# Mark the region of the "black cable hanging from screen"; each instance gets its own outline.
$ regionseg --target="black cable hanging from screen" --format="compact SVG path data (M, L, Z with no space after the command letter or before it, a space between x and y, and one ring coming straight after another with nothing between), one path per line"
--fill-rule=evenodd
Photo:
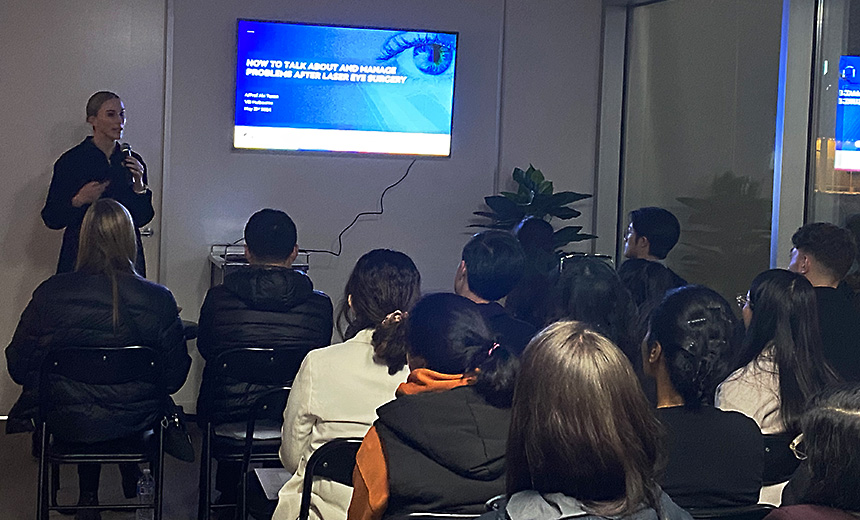
M384 198L387 192L397 186L404 181L409 174L411 169L418 159L413 159L402 176L395 182L385 188L382 192L379 201L379 210L362 212L358 213L349 225L344 228L338 235L338 248L337 252L328 250L308 249L300 249L300 252L309 253L323 253L332 255L336 257L340 256L343 246L342 237L351 227L355 225L362 216L381 215L384 213Z

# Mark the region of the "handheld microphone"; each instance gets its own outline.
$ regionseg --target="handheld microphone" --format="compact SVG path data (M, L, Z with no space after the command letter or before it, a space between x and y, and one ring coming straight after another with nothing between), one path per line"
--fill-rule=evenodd
M127 143L122 143L120 146L121 151L127 156L125 157L131 157L132 153L132 151L131 146Z

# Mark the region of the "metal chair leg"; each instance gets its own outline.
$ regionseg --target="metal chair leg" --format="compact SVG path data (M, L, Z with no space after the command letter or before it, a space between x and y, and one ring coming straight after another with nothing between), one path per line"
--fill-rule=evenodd
M199 493L198 520L210 520L211 493L211 443L212 427L208 422L204 429L202 442L200 476Z
M41 446L39 462L38 479L37 506L36 516L37 520L48 520L49 485L48 484L48 466L46 450L47 450L47 434L46 427L43 422L41 427L42 431Z

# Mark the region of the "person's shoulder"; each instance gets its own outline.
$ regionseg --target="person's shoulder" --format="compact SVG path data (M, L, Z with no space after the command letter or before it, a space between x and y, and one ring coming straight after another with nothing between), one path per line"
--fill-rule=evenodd
M92 143L90 138L87 138L62 154L55 163L55 165L65 165L90 156L97 152L101 153Z
M346 359L358 359L366 356L369 348L372 352L372 345L371 340L374 329L365 329L346 341L312 350L307 354L306 359L308 363L321 364L327 364Z
M167 287L152 281L146 279L136 274L125 274L117 278L121 283L152 298L157 298L172 302L176 302L172 293Z

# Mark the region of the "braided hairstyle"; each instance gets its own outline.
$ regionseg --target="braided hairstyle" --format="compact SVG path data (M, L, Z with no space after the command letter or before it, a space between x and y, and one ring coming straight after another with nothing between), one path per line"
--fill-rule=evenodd
M727 377L732 368L732 359L736 346L736 319L725 299L713 290L702 286L690 285L670 291L653 312L650 322L650 329L647 341L649 347L660 343L672 385L684 400L685 407L696 408L702 405L713 405L716 387Z

